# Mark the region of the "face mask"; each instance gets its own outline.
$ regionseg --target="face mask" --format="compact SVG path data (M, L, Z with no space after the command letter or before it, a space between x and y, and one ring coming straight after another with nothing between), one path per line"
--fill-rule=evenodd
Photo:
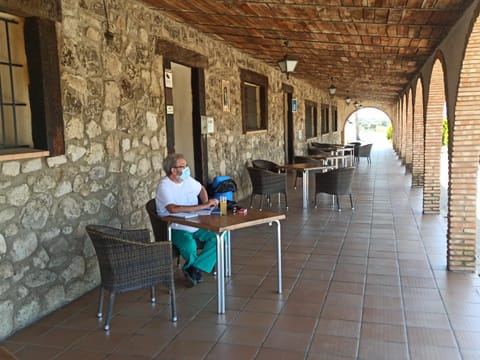
M188 166L184 168L180 176L178 177L183 181L187 180L190 176L191 172L190 173L190 169Z

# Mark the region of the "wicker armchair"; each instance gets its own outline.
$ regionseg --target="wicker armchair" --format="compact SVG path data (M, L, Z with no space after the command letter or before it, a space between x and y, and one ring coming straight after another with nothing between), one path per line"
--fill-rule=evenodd
M261 195L260 206L260 211L262 210L263 198L266 195L269 206L271 207L271 194L276 194L280 193L284 195L286 209L288 209L287 182L287 177L286 173L276 173L263 169L251 167L247 167L252 185L252 192L250 200L250 207L253 207L253 201L257 194Z
M156 207L155 198L149 200L146 204L146 209L149 216L154 236L156 242L168 241L168 224L157 214ZM181 265L180 264L180 253L177 247L172 243L172 256L177 259L177 266ZM197 249L200 250L204 248L204 242L197 241Z
M316 173L315 190L315 208L317 208L317 193L325 193L333 195L336 199L338 210L340 213L341 209L339 199L339 195L349 195L352 211L354 208L351 190L355 168L356 167L344 167L321 173Z
M357 163L359 162L360 158L364 157L367 158L367 161L370 166L371 162L371 153L372 145L374 144L367 144L359 146L357 159Z
M280 172L277 164L268 160L256 159L258 160L252 160L252 165L254 168L258 168L268 170L276 173Z
M155 293L154 286L161 285L168 287L170 294L172 321L177 321L175 295L174 276L172 262L171 244L167 242L150 242L148 229L132 230L123 230L101 225L87 225L86 230L94 246L99 263L101 278L99 301L97 317L101 318L103 314L103 306L104 290L108 290L110 295L106 319L104 325L104 330L109 331L115 298L115 294L150 287L151 289L151 302L155 303Z

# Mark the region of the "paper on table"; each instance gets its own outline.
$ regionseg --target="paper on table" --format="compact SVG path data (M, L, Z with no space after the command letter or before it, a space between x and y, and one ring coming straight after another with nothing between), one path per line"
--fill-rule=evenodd
M167 211L162 212L159 216L172 216L184 218L190 218L195 217L201 215L209 215L213 212L213 208L209 208L207 209L203 209L198 211L192 212L187 212L171 213Z

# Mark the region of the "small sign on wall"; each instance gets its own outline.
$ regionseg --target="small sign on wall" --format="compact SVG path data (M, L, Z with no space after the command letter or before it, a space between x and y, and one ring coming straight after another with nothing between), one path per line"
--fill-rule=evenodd
M171 69L165 69L165 87L168 88L172 88L173 86L173 74Z
M230 86L229 81L223 80L222 81L222 101L223 111L225 112L229 112L230 110Z
M297 99L292 99L292 112L297 112Z

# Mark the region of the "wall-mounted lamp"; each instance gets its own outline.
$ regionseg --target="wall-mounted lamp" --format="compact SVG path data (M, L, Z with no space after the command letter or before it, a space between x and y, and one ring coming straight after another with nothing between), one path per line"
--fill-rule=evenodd
M349 105L351 103L352 99L349 95L347 90L347 95L344 99L346 104Z
M357 101L356 100L353 104L357 109L363 106L362 105L362 104Z
M337 89L333 84L333 77L331 77L331 84L328 88L329 93L331 97L335 96L336 94Z
M298 61L293 59L288 59L288 52L282 60L278 61L278 64L282 73L286 73L288 80L290 72L291 73L293 73L297 65ZM288 48L288 40L284 40L284 45ZM288 49L287 48L287 53L288 51Z

